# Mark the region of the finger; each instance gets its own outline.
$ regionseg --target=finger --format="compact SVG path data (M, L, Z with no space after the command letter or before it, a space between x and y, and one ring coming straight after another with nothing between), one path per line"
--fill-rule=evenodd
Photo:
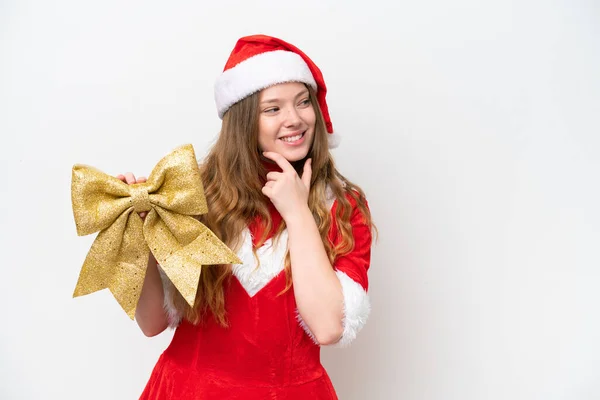
M274 152L263 152L263 156L272 160L276 162L282 170L284 172L291 173L295 173L295 171L293 167L287 160L287 159L278 153Z
M138 177L136 183L143 183L147 181L147 178L145 177ZM142 212L139 214L142 219L143 220L144 220L148 213L146 212Z
M116 176L116 178L124 182L126 182L126 179L124 175L120 174Z
M267 187L272 188L274 186L275 182L276 181L267 181L264 186Z
M312 159L309 158L309 159L305 161L303 169L302 178L301 178L307 189L310 189L311 180L312 172Z
M127 185L128 184L132 184L136 183L136 181L135 177L132 172L127 172L125 175Z
M272 188L265 186L261 189L261 190L264 195L270 198L271 198L272 190Z
M283 174L280 172L272 171L268 173L267 173L266 177L268 181L275 181L281 178Z

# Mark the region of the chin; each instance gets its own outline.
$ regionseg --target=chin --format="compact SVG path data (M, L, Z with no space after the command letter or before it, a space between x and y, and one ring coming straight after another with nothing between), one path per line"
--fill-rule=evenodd
M296 162L302 160L306 158L308 154L308 151L305 151L301 152L281 152L280 154L284 156L288 162Z

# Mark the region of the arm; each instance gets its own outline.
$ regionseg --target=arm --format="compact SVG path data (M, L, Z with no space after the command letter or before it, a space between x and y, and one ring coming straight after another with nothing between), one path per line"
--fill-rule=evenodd
M307 205L286 220L289 237L288 242L292 268L292 279L295 297L299 313L319 344L324 345L336 343L342 335L343 304L344 302L341 284L328 259L318 228Z
M371 229L367 224L362 213L349 195L347 197L353 209L350 222L352 226L352 234L354 241L353 249L348 254L337 256L334 262L333 269L339 282L343 299L342 322L343 331L335 342L341 347L349 345L356 337L359 331L364 327L370 313L370 301L367 293L368 285L368 277L367 272L370 265L371 244L372 240ZM322 342L316 338L311 325L301 318L300 323L309 336L313 337L319 344L333 344L330 340ZM336 244L341 238L334 222L330 235ZM331 211L334 217L336 208L339 204L335 202ZM292 265L293 273L297 272ZM305 316L301 313L300 317Z
M157 262L152 254L150 254L147 270L140 298L136 308L135 319L144 334L149 337L155 336L161 333L167 328L168 324L167 316L164 307L164 297L162 281L158 269Z
M265 152L264 156L274 160L282 168L282 172L268 172L267 181L262 191L270 199L281 215L287 226L289 238L288 243L292 268L292 281L300 318L308 327L314 339L320 344L329 344L337 342L341 337L343 330L343 294L340 282L328 259L318 228L308 207L308 196L311 179L311 159L305 162L301 179L289 162L280 154L273 152Z
M365 324L370 312L370 302L367 294L368 282L367 271L370 265L371 235L370 228L352 199L348 198L353 208L351 222L354 247L350 253L336 258L333 267L330 263L315 222L307 204L311 175L310 159L305 164L301 179L291 165L281 155L268 151L265 156L276 161L284 172L271 172L266 175L268 180L262 190L265 195L269 197L286 222L288 233L294 290L301 325L317 343L323 345L337 343L341 346L350 344ZM333 236L337 237L337 232L333 224Z

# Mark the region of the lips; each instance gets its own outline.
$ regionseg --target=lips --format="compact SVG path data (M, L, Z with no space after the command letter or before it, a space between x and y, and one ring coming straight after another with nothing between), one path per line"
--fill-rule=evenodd
M282 140L289 143L294 142L301 139L304 135L305 133L303 132L298 134L290 136L287 136L280 138Z
M297 140L301 138L307 132L305 131L301 132L299 131L297 132L291 133L287 135L281 136L279 139L283 140L285 142L292 142Z
M278 139L282 141L286 146L299 146L303 144L306 137L306 132L308 131L301 131L299 132L295 132L291 134L286 135L279 138Z

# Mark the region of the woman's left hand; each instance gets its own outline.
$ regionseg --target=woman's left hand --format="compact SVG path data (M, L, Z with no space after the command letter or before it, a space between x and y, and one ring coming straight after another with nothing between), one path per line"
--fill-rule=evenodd
M311 166L312 159L306 160L303 169L302 177L299 176L293 166L281 155L275 152L263 152L264 156L276 162L282 170L282 172L270 172L266 175L267 181L262 189L262 193L268 197L274 205L285 221L296 213L307 209L311 178L312 171Z

